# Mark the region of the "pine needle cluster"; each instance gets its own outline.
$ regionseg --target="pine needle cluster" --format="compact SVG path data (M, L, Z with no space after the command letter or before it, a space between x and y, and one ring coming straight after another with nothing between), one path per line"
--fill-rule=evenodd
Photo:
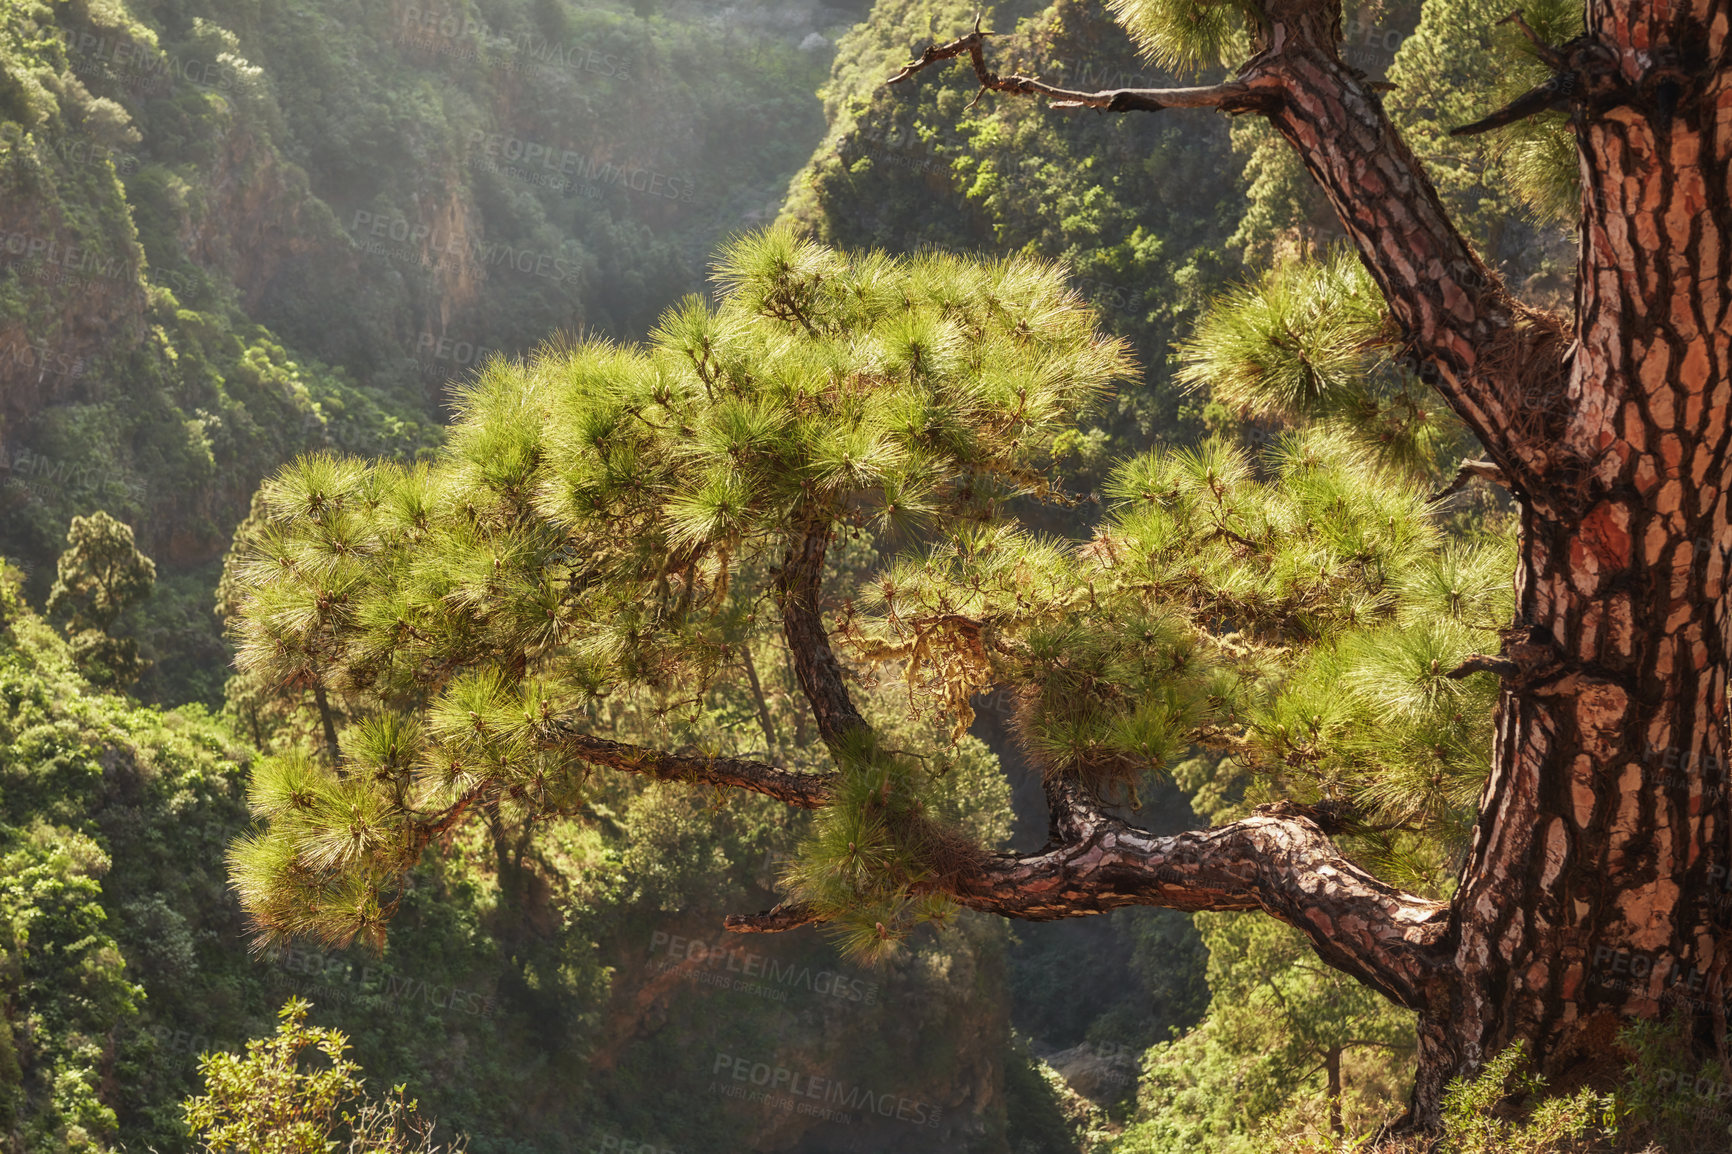
M900 658L913 681L960 713L970 696L992 686L1014 686L1021 697L1020 737L1047 774L1080 781L1104 801L1137 804L1140 785L1204 744L1225 751L1259 778L1266 796L1332 804L1349 815L1359 852L1415 884L1437 886L1440 871L1465 837L1487 764L1496 679L1488 674L1450 677L1470 654L1494 649L1511 612L1513 557L1505 540L1451 541L1441 530L1420 486L1350 437L1316 427L1289 434L1260 459L1217 440L1194 449L1149 453L1121 464L1105 487L1112 509L1091 540L1075 547L1040 539L1014 526L964 527L921 555L906 557L880 573L851 636L867 655Z
M1439 460L1464 446L1466 437L1458 419L1412 371L1399 362L1400 342L1380 292L1356 254L1338 247L1319 260L1299 260L1279 267L1216 300L1204 315L1191 338L1179 344L1179 382L1209 394L1240 417L1285 425L1320 421L1351 434L1386 462L1411 472L1435 469Z
M563 740L599 695L628 690L692 699L729 656L725 624L769 594L775 565L812 525L844 533L945 533L960 525L991 522L1007 497L1045 492L1046 480L1029 466L1076 408L1133 368L1123 344L1097 334L1094 317L1053 266L1022 258L985 263L940 254L846 256L778 230L743 237L720 256L716 305L692 297L668 313L644 347L598 342L543 349L525 362L493 360L462 388L445 450L435 463L408 466L315 455L296 461L264 486L262 523L232 568L240 666L269 686L317 691L338 756L289 753L257 769L250 799L261 828L233 848L230 869L245 906L266 936L379 941L391 912L391 888L427 844L478 809L523 820L568 809L580 796L586 765ZM893 790L895 804L875 817L867 800L899 773L896 760L868 748L830 751L850 773L836 822L892 821L902 859L861 863L904 896L946 841L913 820L919 790ZM809 879L819 891L849 872L818 864ZM877 843L857 830L839 848Z
M1235 66L1251 55L1252 33L1261 26L1260 8L1247 0L1108 0L1118 22L1129 32L1146 58L1158 66L1176 70L1205 69L1216 65Z

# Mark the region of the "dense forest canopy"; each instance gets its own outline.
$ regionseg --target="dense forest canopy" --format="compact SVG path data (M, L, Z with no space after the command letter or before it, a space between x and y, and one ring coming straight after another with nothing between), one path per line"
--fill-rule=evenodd
M1388 3L1012 0L979 12L944 0L700 5L661 0L245 5L7 2L0 28L0 893L0 1146L16 1150L938 1151L1697 1150L1724 1146L1720 885L1726 877L1723 425L1729 333L1717 260L1732 169L1724 5Z

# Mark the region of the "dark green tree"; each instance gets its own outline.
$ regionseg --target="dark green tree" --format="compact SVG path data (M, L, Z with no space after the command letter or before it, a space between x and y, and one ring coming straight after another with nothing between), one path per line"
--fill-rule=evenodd
M145 668L134 638L114 636L113 630L123 610L149 596L157 579L154 562L135 547L132 528L100 510L87 517L73 516L67 535L68 548L58 558L57 579L50 592L47 608L50 615L68 617L67 628L76 661L93 684L123 686L136 680Z

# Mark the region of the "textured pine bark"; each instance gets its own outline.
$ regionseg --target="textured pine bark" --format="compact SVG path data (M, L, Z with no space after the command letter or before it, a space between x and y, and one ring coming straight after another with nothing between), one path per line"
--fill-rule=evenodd
M1523 1038L1561 1080L1590 1071L1623 1020L1678 1010L1690 1015L1702 1040L1724 1042L1732 822L1727 776L1728 518L1732 319L1728 314L1728 244L1732 242L1732 74L1727 69L1728 5L1709 1L1663 7L1597 0L1587 6L1591 60L1577 117L1584 183L1575 352L1550 467L1524 503L1518 592L1519 674L1502 696L1493 773L1457 907L1456 989L1438 1010L1422 1072L1435 1079Z
M1727 780L1728 405L1732 392L1726 244L1732 241L1732 86L1726 63L1728 6L1708 0L1664 7L1600 0L1589 4L1588 37L1569 52L1584 188L1575 342L1565 347L1557 324L1516 304L1461 243L1424 176L1367 91L1334 60L1333 32L1319 36L1316 5L1277 5L1267 65L1287 82L1272 122L1295 146L1330 198L1440 390L1481 438L1522 502L1518 608L1503 654L1513 665L1499 704L1494 762L1471 855L1452 906L1447 938L1454 948L1423 1012L1414 1122L1435 1125L1445 1084L1518 1039L1558 1085L1605 1071L1622 1023L1675 1009L1690 1015L1702 1040L1724 1043L1731 816Z
M996 855L943 888L964 906L1020 920L1045 921L1093 914L1137 904L1187 911L1263 911L1306 934L1321 957L1410 1009L1426 1007L1443 956L1437 947L1447 924L1447 904L1402 892L1378 880L1343 856L1315 823L1305 817L1262 813L1210 830L1158 836L1102 814L1089 813L1078 822L1077 834L1031 855Z

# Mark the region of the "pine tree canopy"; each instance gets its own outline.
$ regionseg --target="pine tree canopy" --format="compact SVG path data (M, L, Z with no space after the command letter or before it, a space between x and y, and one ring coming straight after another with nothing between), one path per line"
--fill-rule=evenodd
M1087 543L1046 539L1017 522L1012 499L1050 494L1041 450L1080 407L1133 367L1053 266L1019 259L985 264L954 256L848 256L774 230L740 240L719 261L720 303L689 300L666 316L646 348L593 342L488 365L463 391L443 456L420 467L308 456L267 483L264 524L235 568L241 665L276 686L320 686L343 703L338 764L307 751L274 757L256 769L249 797L262 828L233 849L232 870L245 905L266 935L379 940L401 875L433 839L479 810L526 818L573 810L595 766L766 793L816 813L804 851L785 879L798 921L831 921L853 951L877 953L917 922L945 917L959 884L996 854L935 817L933 773L921 750L889 749L855 711L845 682L896 668L916 702L964 733L976 694L1006 686L1017 695L1019 739L1054 789L1080 789L1099 804L1137 803L1139 786L1202 744L1239 760L1267 797L1329 803L1363 852L1433 889L1461 839L1485 768L1492 678L1448 676L1508 619L1507 543L1447 541L1418 484L1355 442L1319 429L1295 433L1260 460L1220 443L1127 460L1109 479L1106 515ZM704 694L764 602L773 602L832 767L806 772L670 742L658 751L590 733L596 701L632 694L671 714ZM822 588L827 545L840 534L875 539L881 560L857 587Z

